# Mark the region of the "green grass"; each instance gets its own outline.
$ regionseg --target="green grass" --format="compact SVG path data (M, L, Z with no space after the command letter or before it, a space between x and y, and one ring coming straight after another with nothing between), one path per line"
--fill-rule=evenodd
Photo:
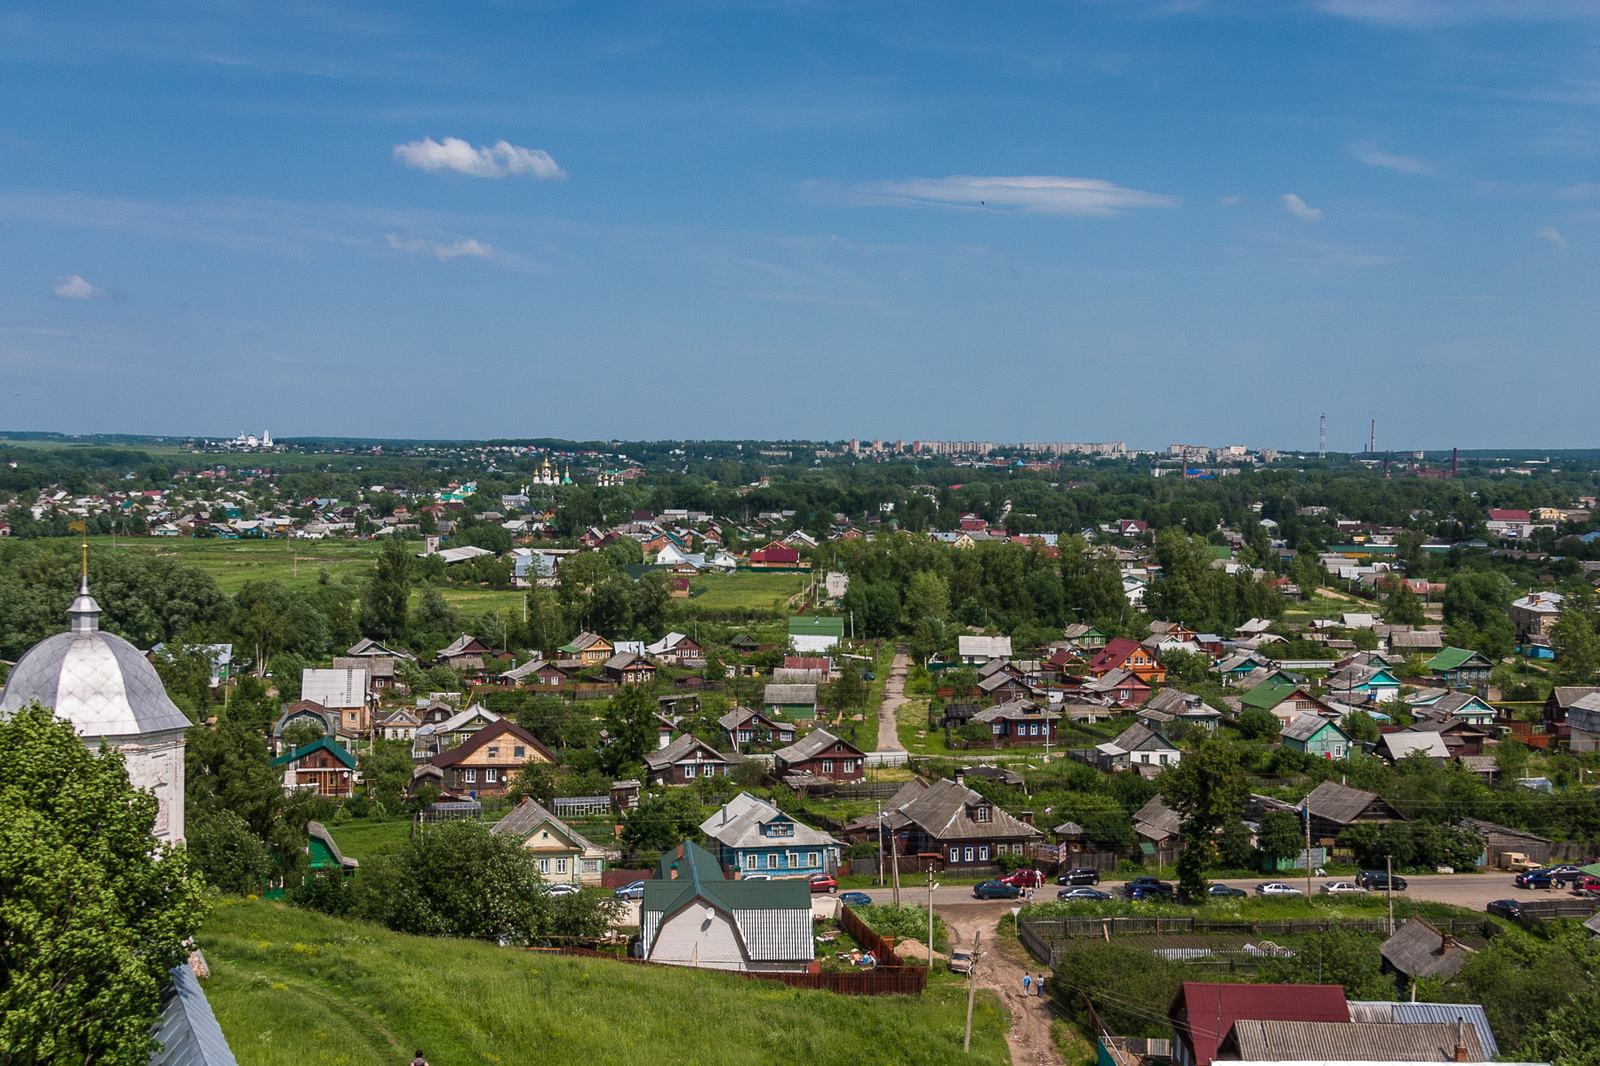
M308 586L320 580L319 572L325 569L334 581L346 578L353 582L367 578L382 547L382 541L292 541L283 539L145 538L133 539L117 537L115 550L177 555L187 564L209 572L223 591L234 594L249 581L277 581L288 586ZM89 542L98 547L109 548L112 537L92 537Z
M667 969L544 955L477 942L410 937L265 901L224 901L198 937L214 975L206 983L207 996L241 1066L295 1066L315 1062L384 1066L406 1061L417 1047L434 1063L648 1064L687 1061L703 1064L841 1064L891 1062L1000 1064L1008 1061L1004 1035L1010 1017L992 994L981 993L974 1019L972 1056L961 1054L966 987L958 982L937 982L920 997L845 997L688 969Z
M742 608L775 610L785 614L789 613L785 606L787 599L806 588L808 583L807 575L798 573L765 573L753 571L739 571L732 574L717 574L697 576L690 580L691 597L686 601L676 601L678 606L691 615L695 608L710 609Z
M1223 900L1212 900L1195 907L1180 904L1122 900L1065 902L1052 900L1027 906L1023 915L1040 919L1058 917L1174 916L1221 920L1266 921L1305 919L1371 919L1387 917L1387 899L1381 892L1359 896L1324 897L1235 897ZM1431 919L1455 918L1480 921L1488 917L1482 912L1443 903L1415 900L1397 893L1394 898L1394 913L1397 922L1415 915Z
M381 822L370 819L356 819L341 825L330 824L328 827L343 854L364 862L379 845L400 844L409 838L411 823L408 817L392 816Z

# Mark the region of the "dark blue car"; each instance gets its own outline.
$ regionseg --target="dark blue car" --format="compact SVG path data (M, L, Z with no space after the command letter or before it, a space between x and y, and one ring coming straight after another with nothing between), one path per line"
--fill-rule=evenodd
M872 899L868 894L858 891L850 891L841 894L839 897L842 902L849 906L866 906L872 904Z
M1021 895L1021 891L1017 886L994 880L979 883L974 886L973 894L976 899L1016 899Z
M1514 883L1518 888L1541 889L1550 889L1557 881L1548 870L1541 869L1523 872L1514 878Z

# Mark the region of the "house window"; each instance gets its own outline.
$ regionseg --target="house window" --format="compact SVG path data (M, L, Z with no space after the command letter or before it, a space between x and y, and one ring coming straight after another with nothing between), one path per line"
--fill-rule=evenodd
M756 869L758 857L754 854L746 854L744 857L744 868L751 870Z
M600 860L594 859L586 859L582 861L582 872L586 874L596 873L600 872Z
M965 847L965 861L970 862L974 861L974 847Z
M499 756L499 747L492 747L488 749L488 757L492 759L497 759Z
M822 760L822 772L825 774L832 774L834 771L834 767L833 760L829 759Z
M989 848L986 846L980 846L978 849L978 857L979 861L987 861L989 857Z
M542 858L538 860L538 870L541 875L548 875L550 872L550 860L547 858Z
M794 869L800 868L799 857L799 853L790 852L786 856L789 868Z
M956 863L960 861L960 849L955 847L949 848L949 861L952 863Z
M468 769L463 772L463 780L468 783L476 783L477 779L477 772L473 769Z
M792 823L784 822L776 822L768 825L768 835L775 837L785 837L793 835L794 827Z
M515 746L513 750L514 754L514 758L519 759L519 760L525 758L525 746Z
M1000 723L995 723L991 725L991 730L993 735L1001 735L1004 731L1004 726Z
M842 772L846 774L853 773L855 769L855 760L842 760Z
M748 742L752 740L752 731L748 730L740 730L738 734L738 738L740 742Z
M807 867L820 867L820 857L818 852L811 852L807 854Z
M497 771L491 768L485 770L485 783L495 783L497 779Z
M560 858L555 860L555 872L558 874L567 874L569 871L569 860L565 858Z
M990 821L990 809L986 806L977 806L974 811L974 820L981 823L986 823Z
M684 778L692 778L696 777L697 769L696 764L683 764L682 769Z

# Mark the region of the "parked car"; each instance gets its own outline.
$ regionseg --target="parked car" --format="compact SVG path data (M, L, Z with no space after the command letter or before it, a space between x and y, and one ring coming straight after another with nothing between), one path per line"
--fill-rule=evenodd
M1514 885L1519 888L1536 889L1549 889L1555 886L1556 879L1544 869L1525 871L1514 878Z
M1098 885L1100 881L1100 874L1097 869L1088 867L1078 867L1061 874L1056 879L1057 885Z
M1356 883L1361 887L1372 891L1383 891L1392 887L1393 891L1406 891L1407 883L1403 877L1395 876L1391 879L1389 874L1383 870L1363 870L1356 879Z
M1282 882L1264 882L1256 886L1256 894L1260 897L1275 896L1279 897L1300 896L1304 895L1301 889Z
M1079 886L1062 889L1059 893L1057 899L1067 901L1085 900L1090 901L1102 901L1112 899L1111 895L1089 886Z
M1162 895L1170 895L1174 892L1172 885L1152 876L1138 876L1124 884L1124 892L1130 898L1135 898L1135 892L1158 893Z
M1220 884L1211 884L1207 890L1207 896L1211 898L1222 898L1245 897L1249 894L1244 890Z
M858 891L848 891L840 894L839 899L846 905L854 907L872 905L873 901L869 894Z
M970 972L972 964L972 956L970 952L962 951L952 951L948 959L949 967L952 972L966 974Z
M1587 874L1579 874L1572 886L1575 894L1581 895L1600 894L1600 878Z
M740 879L746 881L765 881L774 879L769 874L757 872L741 872Z
M549 897L561 897L580 893L581 889L578 885L563 882L543 885L540 890Z
M810 877L810 890L814 893L819 892L838 893L838 884L836 878L828 874L817 874Z
M1127 893L1127 898L1131 901L1155 900L1159 901L1167 899L1168 895L1151 886L1136 886Z
M1321 886L1320 893L1327 895L1356 894L1365 894L1365 889L1351 881L1329 881Z
M1003 882L1021 888L1032 888L1043 884L1044 880L1042 873L1035 869L1019 869L1008 875L999 879Z
M1522 912L1521 905L1516 899L1503 899L1490 902L1486 906L1486 913L1514 920L1520 917Z
M1559 882L1573 879L1582 874L1582 870L1579 866L1572 864L1559 864L1543 867L1541 871L1549 874Z
M639 880L617 889L613 893L614 899L625 900L642 900L645 881Z
M1021 894L1021 888L996 880L982 882L974 886L973 894L976 899L1017 899Z

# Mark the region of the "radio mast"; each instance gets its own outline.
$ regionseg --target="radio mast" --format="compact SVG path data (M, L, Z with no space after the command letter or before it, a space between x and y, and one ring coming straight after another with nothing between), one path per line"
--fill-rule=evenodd
M1326 416L1324 412L1320 417L1319 430L1319 459L1326 459Z

